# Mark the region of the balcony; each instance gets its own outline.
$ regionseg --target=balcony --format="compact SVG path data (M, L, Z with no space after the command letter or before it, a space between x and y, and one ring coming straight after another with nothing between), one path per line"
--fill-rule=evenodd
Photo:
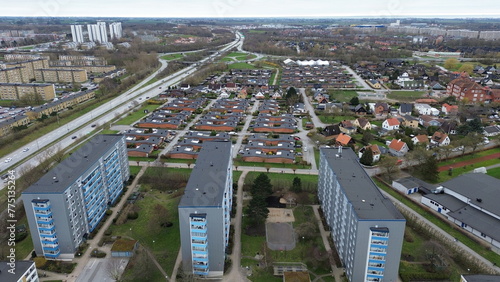
M33 206L33 209L36 211L48 211L50 210L50 206L48 205L44 206Z
M56 238L43 238L41 241L42 244L58 244L58 239Z
M208 262L208 255L204 255L195 254L194 253L192 257L193 261Z
M42 235L44 233L46 234L47 231L50 232L54 230L55 228L55 226L53 225L51 225L41 226L39 224L38 229Z
M44 252L44 256L46 257L53 258L57 258L59 256L60 252L58 249L57 251L49 252Z
M37 224L49 224L47 225L53 224L53 220L50 216L50 218L40 218L42 217L36 219Z
M195 217L191 217L191 223L206 223L206 219L204 218Z
M208 269L209 265L208 267L208 262L194 262L193 265L194 268L197 268Z
M43 247L43 251L46 252L55 252L59 253L59 247L58 245L54 245L52 246L41 246Z

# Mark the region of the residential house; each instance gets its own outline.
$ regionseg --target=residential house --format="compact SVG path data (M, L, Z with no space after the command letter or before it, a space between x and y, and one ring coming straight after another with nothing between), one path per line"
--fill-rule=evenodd
M276 100L278 99L282 99L283 97L282 93L280 91L276 91L272 94L271 98L272 96L272 99Z
M430 126L434 126L439 127L442 125L442 122L436 118L431 116L425 115L421 115L419 118L419 124L426 128Z
M363 104L359 104L355 106L353 110L356 115L363 115L363 116L367 114L367 111Z
M427 135L420 134L422 135L417 135L415 136L411 139L414 145L418 145L421 144L425 145L426 149L429 145L429 140Z
M390 119L386 119L382 124L382 128L385 130L389 131L394 130L398 130L400 125L400 121L396 118L388 118Z
M445 146L449 145L451 141L447 134L443 133L439 131L436 131L431 138L431 141L430 139L431 146Z
M149 156L153 151L155 147L154 145L150 144L143 144L139 145L131 145L136 147L128 148L127 149L127 153L129 157L149 157Z
M352 139L349 135L342 133L341 133L337 136L336 140L336 144L342 146L346 146L350 143L352 143Z
M452 113L455 113L455 115L458 111L458 106L456 105L450 105L446 103L445 102L442 106L441 111L443 113L446 115L448 115Z
M449 135L454 135L458 132L456 132L457 125L458 127L458 122L454 120L444 120L442 124L440 126L440 130Z
M264 93L259 91L259 92L254 95L255 98L258 99L265 99L265 97Z
M380 159L381 155L381 151L379 147L379 145L373 144L374 145L369 145L364 147L360 149L358 153L358 157L361 158L365 151L369 148L371 149L373 158L373 163L378 162Z
M493 125L491 126L487 126L483 128L484 132L482 133L486 136L490 137L495 136L500 134L500 126L498 125Z
M294 105L294 109L293 112L296 113L306 113L306 111L304 103L298 103Z
M366 83L371 87L375 89L381 89L382 87L381 83L377 80L373 79L368 79L370 80L366 80Z
M371 130L372 128L372 126L369 120L365 118L357 118L356 120L352 121L352 124L357 127L363 130Z
M356 126L355 126L351 120L345 120L339 123L339 124L341 132L345 133L346 134L355 134L357 130Z
M389 112L389 106L387 103L383 102L379 102L374 105L373 113L377 116L383 116L388 114Z
M327 139L329 139L336 138L341 132L339 124L333 124L335 125L330 125L325 127L322 133Z
M419 127L419 119L410 115L404 115L402 118L403 120L401 124L402 126L410 128L414 128L415 129Z
M423 115L430 115L435 116L439 115L439 113L440 111L434 108L427 104L421 103L416 103L414 106L416 111L420 114Z
M402 116L407 115L411 115L413 110L413 104L403 103L399 106L398 113Z
M409 148L407 144L399 139L393 139L389 145L389 153L395 156L400 157L404 156L409 150Z

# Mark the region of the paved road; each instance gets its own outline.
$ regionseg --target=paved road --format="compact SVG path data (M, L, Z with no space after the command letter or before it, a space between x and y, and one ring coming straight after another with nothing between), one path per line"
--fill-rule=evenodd
M158 74L155 72L135 86L121 95L84 115L28 144L25 146L31 149L27 152L22 152L23 148L17 150L4 157L13 159L9 162L0 162L0 171L15 168L16 176L20 177L24 168L31 167L39 165L40 160L44 158L48 150L62 150L70 146L75 145L84 138L89 137L88 133L90 133L93 129L90 124L105 124L117 116L129 111L133 104L128 104L134 100L140 103L144 102L149 97L153 97L164 91L158 87L174 85L199 68L195 65L192 65L171 75L166 78L151 84L144 88L140 88ZM241 33L236 33L236 39L232 42L225 45L219 50L222 52L229 50L242 44ZM219 54L215 53L199 61L197 66L215 59ZM162 65L158 71L163 70L167 65L167 61L159 59ZM5 183L0 183L0 190L5 187ZM16 167L15 166L23 161L25 162ZM73 139L72 136L77 136L77 139Z
M241 234L243 202L243 186L248 170L244 170L238 181L238 189L236 195L236 212L235 216L233 220L234 231L234 235L233 242L234 242L232 255L231 253L232 264L231 268L228 274L224 275L223 281L227 281L231 282L236 281L248 281L248 279L243 275L241 267Z
M241 132L238 133L238 136L236 144L234 145L233 154L233 158L236 158L241 147L244 138L247 134L248 129L253 117L252 113L253 113L257 110L260 103L260 101L255 101L254 104L251 109L249 114L247 114L245 124L241 131Z
M302 95L306 111L309 112L310 116L315 128L318 127L323 127L323 128L328 125L324 123L317 117L317 115L315 114L315 110L312 105L310 100L307 96L305 92L305 88L299 88L299 93Z

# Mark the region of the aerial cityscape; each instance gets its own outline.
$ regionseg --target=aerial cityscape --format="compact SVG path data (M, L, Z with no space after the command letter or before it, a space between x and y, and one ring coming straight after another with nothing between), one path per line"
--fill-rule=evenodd
M26 0L24 10L14 3L1 7L0 21L0 282L72 281L256 281L315 282L448 281L473 282L500 281L500 44L500 4L488 0L480 5L466 1L354 1L334 4L330 1L191 1L183 3L149 1L116 3L112 1Z

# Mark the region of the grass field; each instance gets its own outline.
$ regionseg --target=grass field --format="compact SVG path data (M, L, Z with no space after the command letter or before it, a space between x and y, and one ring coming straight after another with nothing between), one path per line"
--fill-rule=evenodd
M255 69L256 67L248 63L244 63L238 62L240 63L235 63L228 65L228 68L231 69Z
M144 113L145 109L149 112L151 112L158 108L161 105L144 105L146 106L142 106L139 110L134 111L122 119L116 122L115 124L118 125L130 125L146 116L149 113Z
M121 131L115 130L105 129L101 131L100 134L116 134L120 132Z
M323 115L318 115L318 118L324 123L331 124L333 123L337 123L346 120L354 120L357 118L354 116L337 116L329 115L321 114Z
M425 91L389 91L391 92L387 94L387 98L390 99L397 100L403 102L410 102L424 97Z
M269 177L274 188L272 189L277 189L281 190L290 188L292 186L293 180L296 177L300 178L303 190L307 191L311 191L317 188L318 177L317 175L297 174L270 173L264 173ZM245 184L252 184L254 180L261 172L249 172L245 179Z
M301 165L289 163L285 163L281 164L277 163L271 163L255 162L251 162L239 161L235 160L234 163L235 166L259 167L280 168L292 168L296 167L298 169L309 168L312 166L308 165Z
M136 204L139 210L139 217L135 220L129 220L125 223L120 225L111 225L112 236L119 236L128 237L139 240L140 244L144 246L152 252L156 259L168 274L171 275L180 246L179 220L177 206L181 197L173 198L168 194L153 189L144 194L144 199L138 200ZM168 209L168 218L162 220L172 222L173 226L169 227L151 228L155 220L158 224L158 220L155 215L155 211L154 207L158 204Z
M167 61L178 59L183 57L183 55L179 53L175 54L171 54L165 55L161 57L160 58L164 60L168 60Z
M500 167L496 167L498 168L495 168L488 170L487 174L493 177L500 179Z
M357 91L353 90L332 90L328 92L330 96L331 99L330 100L334 99L339 101L342 102L349 102L352 98L357 97L358 97Z

